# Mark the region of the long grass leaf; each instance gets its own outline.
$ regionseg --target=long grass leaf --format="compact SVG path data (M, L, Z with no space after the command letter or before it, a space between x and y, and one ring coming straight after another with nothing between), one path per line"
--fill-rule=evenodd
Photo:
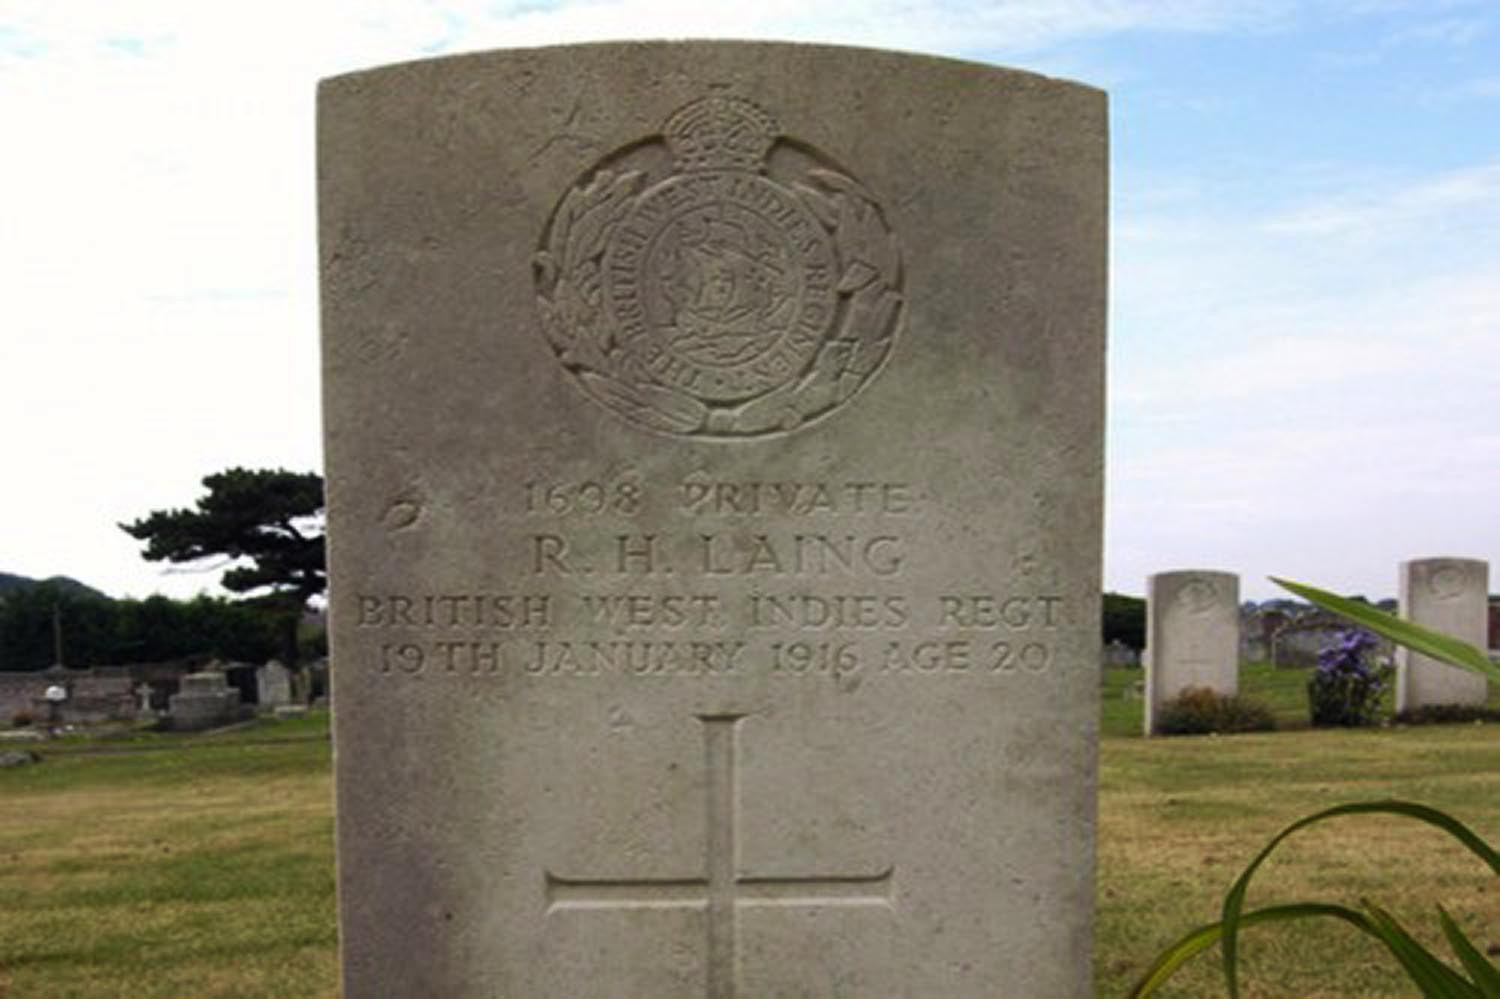
M1500 683L1500 666L1496 666L1483 651L1464 641L1420 626L1365 604L1304 584L1273 577L1272 582L1300 597L1351 620L1357 624L1413 651L1486 676L1491 682Z
M1386 911L1366 901L1365 907L1372 923L1388 948L1405 969L1409 978L1419 987L1427 999L1484 999L1479 989L1464 979L1431 951L1414 938Z
M1446 910L1439 906L1439 914L1443 931L1452 949L1485 999L1500 999L1500 970L1472 944Z
M1500 874L1500 856L1489 844L1458 820L1437 809L1411 802L1388 800L1339 805L1300 819L1279 832L1247 866L1234 883L1224 900L1221 921L1223 930L1222 951L1224 976L1231 999L1238 999L1238 931L1249 883L1254 873L1282 841L1295 832L1309 825L1344 815L1380 813L1401 815L1428 823L1448 833L1481 858L1495 874Z
M1147 970L1129 994L1128 999L1147 999L1188 960L1219 942L1222 935L1222 923L1213 923L1194 929L1167 948ZM1366 933L1380 938L1364 914L1342 905L1319 903L1301 903L1267 907L1240 915L1240 927L1247 927L1257 924L1323 916L1338 918L1350 923Z

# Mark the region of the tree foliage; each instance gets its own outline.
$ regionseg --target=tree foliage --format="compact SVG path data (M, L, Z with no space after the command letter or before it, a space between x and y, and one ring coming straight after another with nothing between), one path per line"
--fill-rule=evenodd
M295 665L298 659L298 620L308 601L326 591L323 479L315 473L295 473L283 469L253 470L235 467L203 478L204 493L192 508L158 510L120 528L146 545L142 556L151 561L164 561L207 571L224 568L221 585L281 618L284 660Z
M62 658L65 665L87 665L105 661L113 647L113 602L99 594L67 589L49 581L10 589L0 599L0 670L36 670L48 668L57 661L54 621L59 625L63 636Z
M0 670L31 671L44 669L56 663L54 613L61 636L63 664L73 667L158 662L201 656L258 663L280 653L281 637L267 616L255 608L221 598L202 596L185 602L157 595L141 600L115 600L101 594L61 588L50 582L12 589L0 599Z
M323 535L323 480L315 473L233 468L202 479L206 492L192 509L158 510L120 528L145 544L144 559L213 569L229 564L220 582L231 591L300 608L327 588Z
M1103 639L1106 643L1117 640L1137 651L1144 649L1146 638L1146 601L1141 598L1110 592L1103 595Z

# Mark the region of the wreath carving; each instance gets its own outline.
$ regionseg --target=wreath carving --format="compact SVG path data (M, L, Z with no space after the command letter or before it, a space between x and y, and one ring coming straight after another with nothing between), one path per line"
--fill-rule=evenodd
M549 221L535 257L535 282L542 329L561 364L588 396L635 424L665 434L732 441L794 431L834 411L868 383L886 362L905 315L900 248L875 197L853 177L807 145L785 139L771 116L748 100L714 95L685 105L667 120L660 134L605 158L564 195Z

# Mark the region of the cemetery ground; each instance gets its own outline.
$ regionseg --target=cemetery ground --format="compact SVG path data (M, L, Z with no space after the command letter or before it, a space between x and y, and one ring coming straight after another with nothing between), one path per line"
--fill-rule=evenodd
M43 746L44 763L0 771L0 999L333 999L337 994L331 783L326 714L204 736L145 735L113 741L60 740ZM1096 996L1122 997L1156 952L1184 931L1212 919L1232 878L1268 838L1293 819L1337 802L1390 797L1413 799L1450 811L1492 842L1500 838L1500 728L1478 724L1354 730L1297 730L1228 737L1140 739L1139 670L1120 669L1106 674L1101 749ZM1500 889L1475 858L1426 825L1384 817L1342 819L1294 836L1259 874L1250 902L1369 899L1388 906L1437 945L1434 905L1445 904L1481 946L1500 949ZM1249 929L1244 940L1246 999L1406 996L1409 992L1383 952L1339 923ZM1270 702L1285 722L1304 716L1303 672L1250 667L1242 675L1242 692ZM1166 995L1200 998L1224 994L1210 953L1182 971Z

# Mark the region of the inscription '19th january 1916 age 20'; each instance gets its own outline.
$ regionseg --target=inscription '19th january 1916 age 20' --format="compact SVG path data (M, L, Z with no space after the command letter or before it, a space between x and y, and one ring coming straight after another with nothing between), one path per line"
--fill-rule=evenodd
M903 308L900 254L875 198L851 174L811 147L780 135L777 123L763 108L734 96L714 95L685 104L665 122L661 134L609 156L566 193L552 217L535 260L538 303L547 337L565 367L592 398L638 425L678 435L712 439L751 438L795 429L838 408L879 370L889 353Z

